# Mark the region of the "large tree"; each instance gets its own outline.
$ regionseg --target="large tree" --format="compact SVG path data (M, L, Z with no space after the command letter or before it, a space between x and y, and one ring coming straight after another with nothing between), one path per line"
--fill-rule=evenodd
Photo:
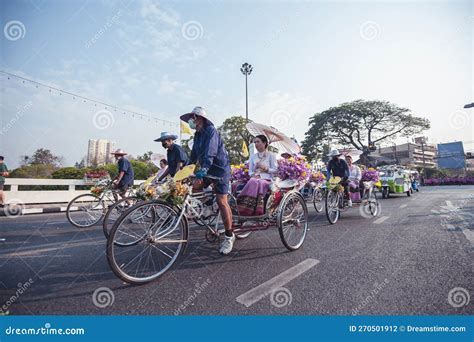
M34 164L51 165L57 167L61 165L63 161L63 157L54 155L49 149L39 148L34 153L32 156L21 156L21 164L24 165L36 165Z
M226 148L229 154L231 164L237 164L241 163L247 159L247 157L243 156L242 151L243 142L245 142L248 147L251 142L253 137L252 136L245 127L247 123L251 121L244 118L240 116L232 116L224 121L222 125L217 128L224 142Z
M309 129L302 144L303 152L308 158L313 159L320 158L324 144L333 144L365 151L370 144L376 145L385 140L393 140L399 137L416 135L431 127L429 120L421 117L414 116L409 109L399 107L387 101L371 101L358 100L342 104L336 107L332 107L320 113L316 113L309 121Z

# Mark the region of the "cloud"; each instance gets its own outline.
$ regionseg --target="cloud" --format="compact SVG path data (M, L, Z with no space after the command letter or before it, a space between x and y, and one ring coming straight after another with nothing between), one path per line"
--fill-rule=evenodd
M158 92L160 94L170 94L174 93L179 86L183 84L182 83L177 81L171 81L170 82L169 77L166 73L162 78L160 84Z

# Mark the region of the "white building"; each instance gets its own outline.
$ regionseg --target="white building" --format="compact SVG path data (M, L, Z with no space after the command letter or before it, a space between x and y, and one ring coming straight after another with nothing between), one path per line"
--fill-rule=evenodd
M90 139L88 142L87 166L96 166L103 165L107 163L114 162L111 154L115 149L115 143L104 139L100 139L96 140Z

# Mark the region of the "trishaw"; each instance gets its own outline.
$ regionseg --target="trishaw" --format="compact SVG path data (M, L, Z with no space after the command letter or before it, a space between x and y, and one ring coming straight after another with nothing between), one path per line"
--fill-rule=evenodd
M205 192L193 193L191 184L194 177L194 165L190 165L178 172L162 190L158 185L154 199L141 202L124 212L114 223L107 242L107 259L114 273L123 281L134 284L143 284L159 278L172 266L183 253L189 240L189 220L203 217L203 212L213 205L213 192ZM233 228L237 237L246 237L251 231L265 230L271 227L277 227L282 243L290 251L300 249L305 239L308 227L308 211L306 203L299 190L298 181L274 179L265 200L265 213L260 216L241 216L238 211L235 197L229 193L229 202L233 215ZM206 240L216 242L223 231L219 229L220 216L210 224L209 220L203 220L199 223L206 228ZM166 198L163 191L167 191L174 195ZM140 217L140 220L130 219ZM213 177L206 177L210 179L217 179Z
M386 167L379 168L380 173L380 177L382 188L382 198L389 198L391 194L402 193L406 193L407 196L411 196L411 188L412 184L411 184L409 171L400 166L390 166Z
M331 224L335 224L340 217L342 211L350 209L345 198L343 185L341 183L341 177L332 177L327 181L326 202L325 200L326 215L328 220ZM363 181L363 193L362 200L357 203L353 203L353 207L359 207L360 214L366 218L376 217L380 211L380 205L377 199L374 183L373 181Z

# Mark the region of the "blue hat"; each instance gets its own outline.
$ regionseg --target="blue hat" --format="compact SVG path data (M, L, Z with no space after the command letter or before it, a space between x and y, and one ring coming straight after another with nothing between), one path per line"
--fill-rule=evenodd
M153 141L159 142L163 142L162 141L170 139L175 140L178 138L177 135L172 134L168 132L161 132L161 136Z

